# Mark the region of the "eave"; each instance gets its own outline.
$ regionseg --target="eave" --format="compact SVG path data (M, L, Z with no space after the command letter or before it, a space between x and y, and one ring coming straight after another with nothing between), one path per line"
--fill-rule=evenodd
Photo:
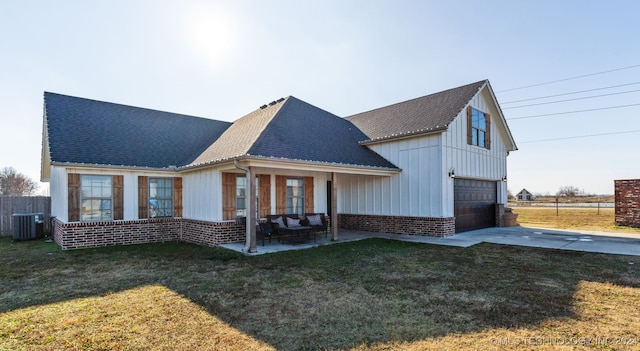
M111 165L82 163L66 162L51 162L51 166L55 166L69 168L82 168L105 169L121 170L138 171L164 172L171 173L175 173L179 170L177 166L161 167L129 166L127 165Z
M179 171L184 172L228 164L230 168L234 168L232 162L236 160L242 162L242 166L249 166L263 168L293 170L321 172L331 172L347 174L376 175L374 176L391 176L399 173L403 170L397 168L379 167L337 163L323 162L307 160L297 160L249 155L243 155L237 157L211 162L204 164L181 167Z
M436 134L440 134L448 129L448 125L440 127L426 129L410 132L399 134L394 134L387 136L379 138L361 141L358 143L361 145L368 145L398 140L411 138L415 137Z

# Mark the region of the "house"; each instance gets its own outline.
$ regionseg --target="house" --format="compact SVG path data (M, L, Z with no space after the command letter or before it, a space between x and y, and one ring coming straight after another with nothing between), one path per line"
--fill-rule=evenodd
M256 251L254 222L270 214L323 212L330 216L332 240L338 240L338 228L419 235L450 236L458 232L485 227L500 226L507 198L506 177L508 153L517 149L488 80L478 82L343 118L291 96L264 105L232 123L50 93L44 93L42 181L50 181L54 240L65 249L174 240L213 246L224 243L244 241L248 252Z
M525 189L523 189L518 193L516 195L516 199L519 201L531 201L535 199L535 197L532 193Z

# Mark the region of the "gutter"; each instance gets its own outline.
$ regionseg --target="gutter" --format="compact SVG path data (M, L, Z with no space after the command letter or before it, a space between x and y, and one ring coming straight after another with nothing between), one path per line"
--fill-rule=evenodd
M169 172L174 173L178 171L178 169L176 166L162 167L163 168L157 167L131 166L121 165L90 164L84 163L62 162L54 162L56 161L50 163L50 165L55 166L60 166L70 168L95 168L122 169L131 170L150 171L154 171Z

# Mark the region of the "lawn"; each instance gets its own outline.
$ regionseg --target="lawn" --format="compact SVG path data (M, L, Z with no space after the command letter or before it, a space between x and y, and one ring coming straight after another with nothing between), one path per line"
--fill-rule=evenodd
M570 229L611 232L635 233L640 234L640 228L621 227L615 225L615 213L613 208L602 208L598 210L597 208L564 208L560 207L557 211L555 207L513 207L513 212L518 214L518 223L522 226L542 227L547 228Z
M396 350L495 350L507 348L544 350L581 349L639 349L640 341L640 257L633 257L483 244L468 248L449 247L376 239L248 258L222 249L170 243L62 251L54 244L41 241L15 243L4 237L0 241L0 350Z

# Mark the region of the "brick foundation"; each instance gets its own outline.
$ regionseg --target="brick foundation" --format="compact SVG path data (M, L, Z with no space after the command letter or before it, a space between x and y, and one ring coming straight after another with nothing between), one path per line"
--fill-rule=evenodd
M116 221L94 222L83 222L63 223L58 220L54 220L53 233L54 240L64 249L72 249L118 245L123 245L177 241L181 240L181 219L154 219L152 220Z
M415 235L445 237L452 236L455 234L455 217L440 218L396 216L373 215L339 214L339 223L341 228L347 229L386 233Z
M616 225L640 228L640 179L635 179L631 180L614 180L615 204L615 221Z
M183 222L183 234L182 241L200 245L213 246L218 246L221 244L245 241L246 235L246 229L244 221L233 221L211 222L185 219Z
M200 245L217 246L227 243L241 242L245 241L245 221L220 221L214 222L177 218L151 219L124 221L84 222L63 223L55 218L53 222L53 239L65 250L105 246L168 242L166 241L186 242ZM455 235L455 217L445 218L390 216L339 214L340 228L376 232L445 237Z
M154 243L173 241L187 242L201 245L216 246L226 243L244 241L245 235L245 227L243 222L235 221L208 222L177 218L164 218L162 219L151 219L124 221L84 222L63 223L55 218L53 222L53 237L55 242L61 246L63 250L106 246Z

